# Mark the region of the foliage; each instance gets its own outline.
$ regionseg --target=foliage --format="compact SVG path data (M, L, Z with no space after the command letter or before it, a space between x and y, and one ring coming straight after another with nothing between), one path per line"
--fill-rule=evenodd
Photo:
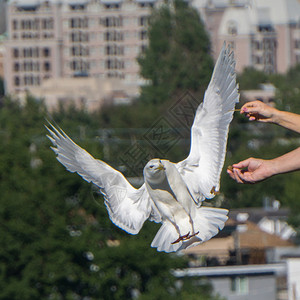
M296 65L296 66L292 68L284 75L278 75L271 77L274 84L278 89L277 94L277 98L279 103L279 108L297 113L300 113L300 91L299 87L300 71L300 65Z
M177 279L171 274L171 269L184 267L188 264L185 259L176 255L160 253L150 247L151 242L158 228L157 224L147 222L137 237L129 235L112 224L107 215L102 196L89 184L82 180L78 175L67 172L55 159L54 153L49 149L50 143L45 137L46 131L44 127L45 118L51 119L42 103L29 97L23 107L17 102L6 98L0 111L0 133L2 142L0 146L0 187L1 191L0 202L0 299L129 299L137 297L141 299L189 299L189 294L203 295L203 299L217 299L206 284L193 284L189 281L178 287ZM91 152L97 152L100 157L103 149L98 140L90 137L97 129L97 119L83 111L72 108L55 113L55 118L67 132L71 132L77 142ZM80 128L87 128L84 135Z
M200 19L196 12L184 3L179 1L172 7L165 5L156 11L151 20L149 33L150 41L144 56L140 58L142 75L151 83L143 88L141 99L131 106L105 107L102 111L91 114L73 107L62 108L50 116L42 102L29 97L24 106L7 98L2 99L0 114L0 134L2 142L0 146L0 299L145 299L219 299L207 284L195 278L176 279L169 271L187 266L187 259L171 254L159 253L149 246L160 225L147 222L137 237L129 235L112 224L107 215L102 196L92 186L81 179L78 175L69 173L55 160L55 156L49 149L50 144L45 135L46 131L43 126L46 119L57 122L75 141L99 159L103 159L116 168L120 168L120 156L138 142L153 158L157 154L150 145L145 142L145 133L165 115L169 108L186 90L191 90L199 99L211 76L212 62L208 55L209 42ZM230 129L226 166L251 156L270 158L280 155L298 146L296 135L273 125L250 123L236 113ZM298 172L277 176L256 185L238 185L226 175L225 167L221 179L221 194L216 200L224 201L222 206L241 207L261 206L265 197L281 200L282 205L291 207L292 215L290 221L296 228L300 228L300 208L297 196L300 192ZM249 69L239 77L242 88L256 88L260 82L272 82L278 87L277 106L300 113L298 84L300 76L300 67L295 67L286 76L278 75L269 76ZM179 140L168 154L169 159L177 161L185 157L189 149L189 139ZM125 169L126 175L136 175Z
M209 54L210 50L210 42L204 26L197 11L189 6L188 3L182 0L178 0L164 5L155 10L150 20L150 26L148 31L149 39L149 44L144 53L138 60L141 68L141 75L146 79L147 83L142 89L141 100L153 103L163 103L188 90L192 92L197 96L202 95L204 89L208 83L213 66L212 58Z
M238 79L237 80L239 84L239 86L241 90L258 89L260 84L268 82L268 78L269 76L265 73L261 71L259 71L251 67L248 67L244 69L243 73L238 75Z
M228 146L228 150L225 167L249 157L253 157L269 159L282 155L294 149L299 146L299 135L295 133L275 125L252 122L248 122L245 118L236 113L230 128ZM296 230L300 230L300 211L299 202L297 196L300 192L299 181L299 172L288 174L278 175L260 183L253 185L238 185L228 177L224 168L222 176L221 185L222 192L221 199L226 201L222 204L229 208L250 207L261 207L266 199L275 199L279 200L282 206L289 207L291 210L290 224L294 226ZM300 113L300 102L299 89L300 67L296 66L286 74L267 75L257 71L247 69L244 73L239 76L240 86L247 88L257 88L259 82L269 82L274 84L277 89L275 102L278 109L290 110L296 113Z

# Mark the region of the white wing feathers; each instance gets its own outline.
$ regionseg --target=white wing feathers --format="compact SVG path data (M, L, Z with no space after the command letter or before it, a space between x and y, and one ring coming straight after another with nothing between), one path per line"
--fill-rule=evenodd
M92 182L99 187L105 199L105 203L111 220L114 224L131 234L137 234L141 228L145 220L149 218L159 223L161 217L153 210L151 201L144 185L140 189L136 189L132 186L129 183L121 173L114 169L104 162L93 158L90 154L75 143L61 130L57 130L54 126L50 124L51 128L46 127L50 134L49 138L55 147L51 147L56 154L58 160L66 167L68 171L77 173L88 182Z
M236 83L235 62L233 52L230 53L229 47L226 49L224 45L215 66L211 81L205 93L204 100L197 110L192 128L191 145L189 156L185 160L178 163L177 168L182 175L190 191L199 203L206 198L211 198L215 196L211 189L218 191L221 172L224 163L225 157L229 125L232 119L235 106L239 99L238 87Z

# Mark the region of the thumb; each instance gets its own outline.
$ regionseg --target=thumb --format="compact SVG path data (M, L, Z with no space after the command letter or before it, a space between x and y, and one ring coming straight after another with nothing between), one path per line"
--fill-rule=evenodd
M238 163L231 165L234 167L232 168L236 168L240 169L248 167L252 159L253 158L249 158L247 159L242 161Z

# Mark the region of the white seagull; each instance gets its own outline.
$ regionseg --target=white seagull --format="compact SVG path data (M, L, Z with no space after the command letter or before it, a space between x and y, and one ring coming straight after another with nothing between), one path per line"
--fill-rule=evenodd
M150 245L159 251L172 252L188 248L204 242L217 234L223 228L227 218L228 210L219 208L205 207L201 206L203 200L212 198L219 192L221 171L224 163L229 126L232 119L235 105L239 100L238 87L236 83L235 62L233 52L224 45L216 63L212 77L204 96L204 100L197 109L191 131L191 146L189 155L185 160L175 163L161 159L151 159L144 168L144 184L138 189L134 188L121 173L102 161L94 158L86 151L73 142L61 129L56 129L52 124L48 136L55 147L51 147L56 154L58 161L64 165L68 171L77 173L84 179L98 186L104 197L105 204L112 222L119 227L131 234L137 234L147 220L163 223Z

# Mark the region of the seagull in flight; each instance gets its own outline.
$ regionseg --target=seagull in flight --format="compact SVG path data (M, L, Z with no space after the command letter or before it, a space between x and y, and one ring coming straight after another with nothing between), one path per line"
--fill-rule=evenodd
M195 246L208 240L222 230L227 219L228 209L205 207L201 203L206 199L212 199L220 190L220 178L225 158L229 126L233 116L235 105L239 100L238 86L236 82L235 64L234 53L224 44L216 64L202 103L197 108L191 131L191 145L188 157L182 161L175 163L165 159L151 159L144 168L144 184L138 189L134 188L121 173L113 168L103 161L96 159L70 139L66 133L50 124L46 127L49 132L48 137L53 145L52 149L55 153L57 159L68 171L78 173L83 179L96 185L104 197L104 202L111 220L114 224L129 233L134 235L138 233L147 219L162 224L150 245L160 251L173 252Z

